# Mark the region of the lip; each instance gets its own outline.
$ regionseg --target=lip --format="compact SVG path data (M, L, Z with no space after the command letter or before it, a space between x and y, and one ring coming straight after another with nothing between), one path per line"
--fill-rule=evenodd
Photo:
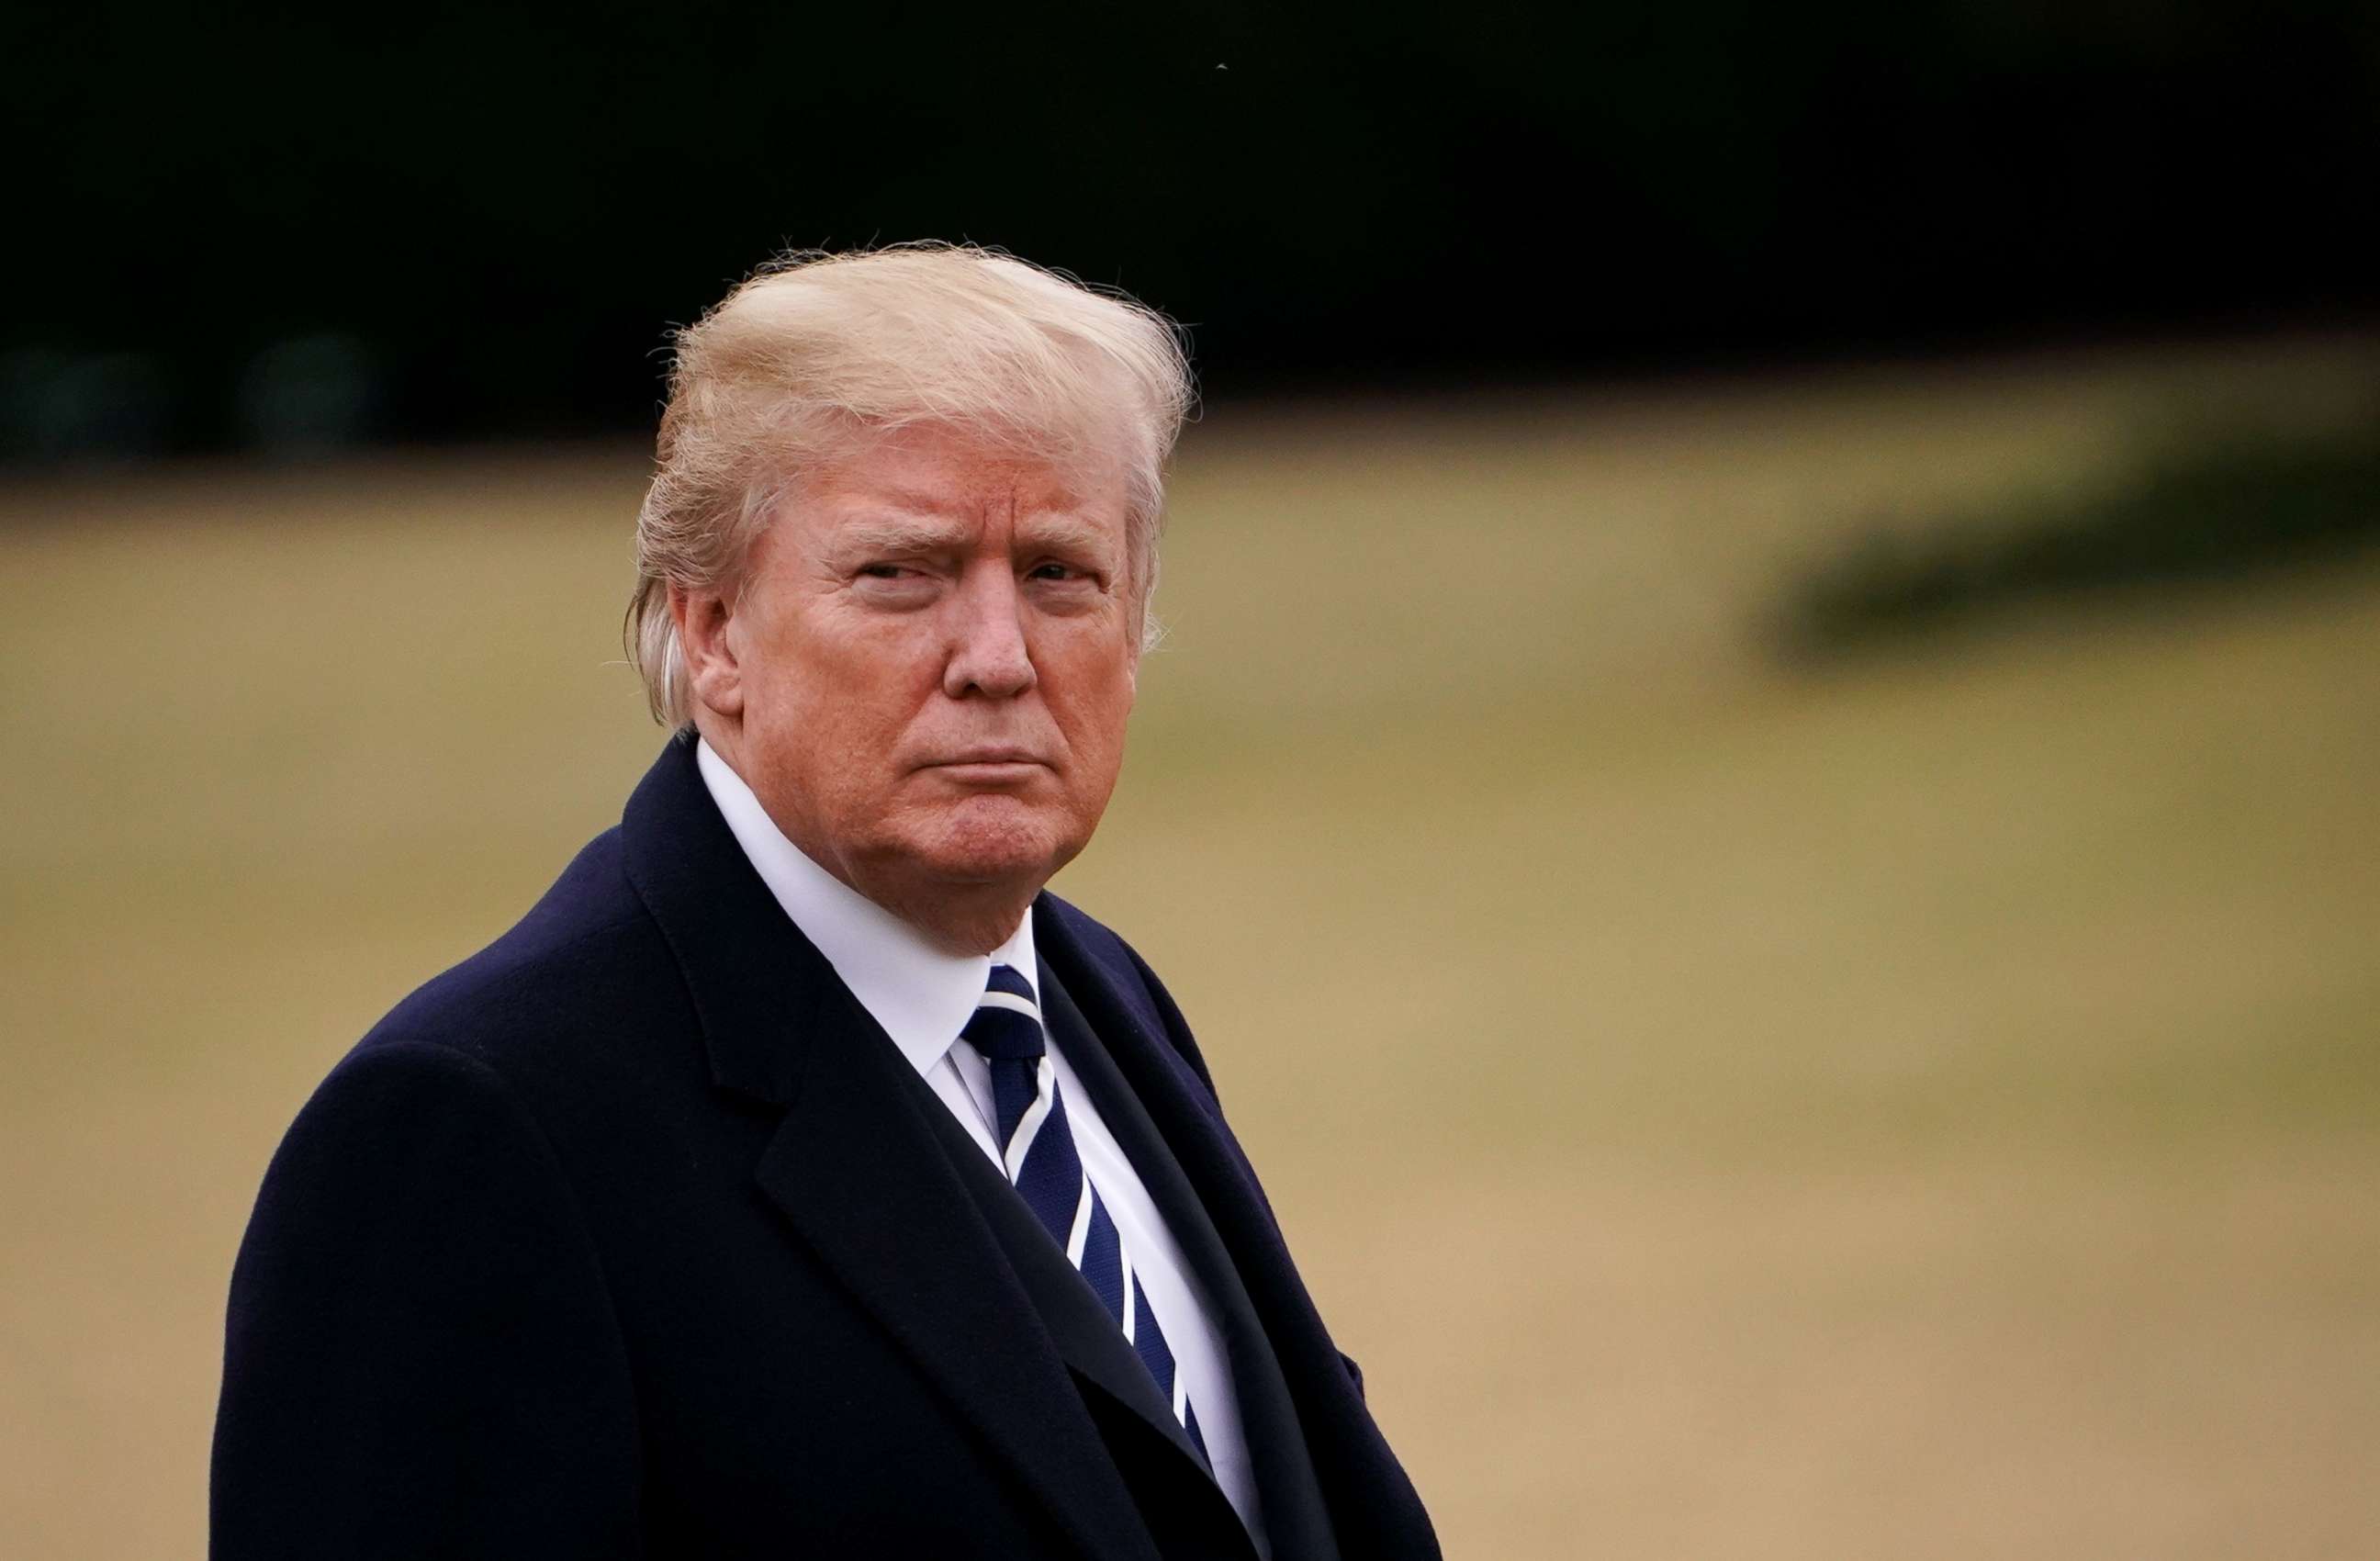
M962 783L990 785L1013 784L1050 768L1048 762L1025 750L1009 748L990 748L967 751L932 761L919 768Z
M1047 763L1039 756L1025 748L1002 746L965 750L929 762L931 768L1009 765L1043 765Z

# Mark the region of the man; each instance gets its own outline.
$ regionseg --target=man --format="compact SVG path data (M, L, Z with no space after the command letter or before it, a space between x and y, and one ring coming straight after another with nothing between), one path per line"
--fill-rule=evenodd
M672 739L626 806L516 927L401 1003L338 1065L296 1121L268 1173L235 1274L212 1471L217 1556L536 1555L1436 1556L1429 1523L1300 1282L1179 1011L1131 949L1041 886L1087 842L1116 780L1147 625L1164 466L1188 400L1187 369L1162 318L1008 259L962 248L919 247L790 262L750 280L680 338L628 625L633 656Z

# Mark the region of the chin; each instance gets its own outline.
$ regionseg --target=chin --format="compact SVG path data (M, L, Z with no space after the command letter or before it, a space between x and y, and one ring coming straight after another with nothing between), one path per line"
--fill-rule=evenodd
M1083 844L1039 809L1027 808L1005 797L970 799L940 821L919 853L940 876L967 882L991 882L1009 879L1044 880L1076 854Z

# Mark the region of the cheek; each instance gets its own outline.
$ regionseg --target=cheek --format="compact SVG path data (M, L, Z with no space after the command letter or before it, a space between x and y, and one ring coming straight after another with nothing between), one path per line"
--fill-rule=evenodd
M1096 678L1078 684L1081 692L1069 713L1070 736L1080 758L1111 772L1121 759L1127 720L1134 702L1135 686L1133 672L1129 667L1117 668L1111 659L1099 667Z
M808 624L771 647L770 692L786 739L822 745L832 740L849 742L899 729L934 682L933 670L919 654L917 628L905 623L829 623Z

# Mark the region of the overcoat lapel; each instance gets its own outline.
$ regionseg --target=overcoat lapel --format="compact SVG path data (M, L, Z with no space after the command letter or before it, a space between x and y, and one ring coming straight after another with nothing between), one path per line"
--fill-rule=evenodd
M893 1046L783 914L735 841L700 780L690 741L674 741L632 796L622 828L628 876L665 936L685 976L720 1086L785 1111L755 1174L795 1233L882 1326L1089 1556L1155 1558L1156 1552L1064 1365L920 1108L921 1086Z
M937 1141L917 1100L918 1083L888 1039L854 1031L816 1036L800 1092L757 1170L760 1184L798 1232L935 1382L1095 1556L1152 1555L1135 1509L1037 1313Z
M1107 1046L1085 1020L1062 979L1047 970L1046 959L1041 1004L1054 1035L1063 1035L1075 1069L1169 1224L1186 1259L1204 1280L1210 1306L1223 1334L1242 1423L1261 1498L1264 1525L1276 1555L1305 1561L1335 1561L1340 1554L1298 1415L1274 1349L1227 1249L1156 1123L1119 1072Z
M1257 1560L1248 1532L1106 1307L1015 1192L938 1100L928 1116L1036 1309L1059 1354L1081 1380L1086 1395L1101 1394L1136 1424L1134 1489L1168 1518L1169 1530L1155 1535L1163 1553ZM1276 1555L1307 1560L1306 1551L1277 1548ZM1169 1488L1160 1497L1149 1485L1161 1479Z
M1037 950L1052 968L1160 1132L1221 1240L1262 1323L1293 1397L1327 1498L1339 1549L1348 1555L1438 1556L1427 1513L1364 1403L1298 1275L1252 1169L1226 1127L1208 1085L1164 1033L1165 1020L1151 995L1129 990L1122 944L1046 892L1035 903ZM1113 952L1093 952L1086 936L1102 937Z
M928 1113L931 1125L1065 1363L1132 1410L1186 1460L1201 1480L1208 1478L1202 1461L1114 1319L1020 1197L937 1100L938 1120Z

